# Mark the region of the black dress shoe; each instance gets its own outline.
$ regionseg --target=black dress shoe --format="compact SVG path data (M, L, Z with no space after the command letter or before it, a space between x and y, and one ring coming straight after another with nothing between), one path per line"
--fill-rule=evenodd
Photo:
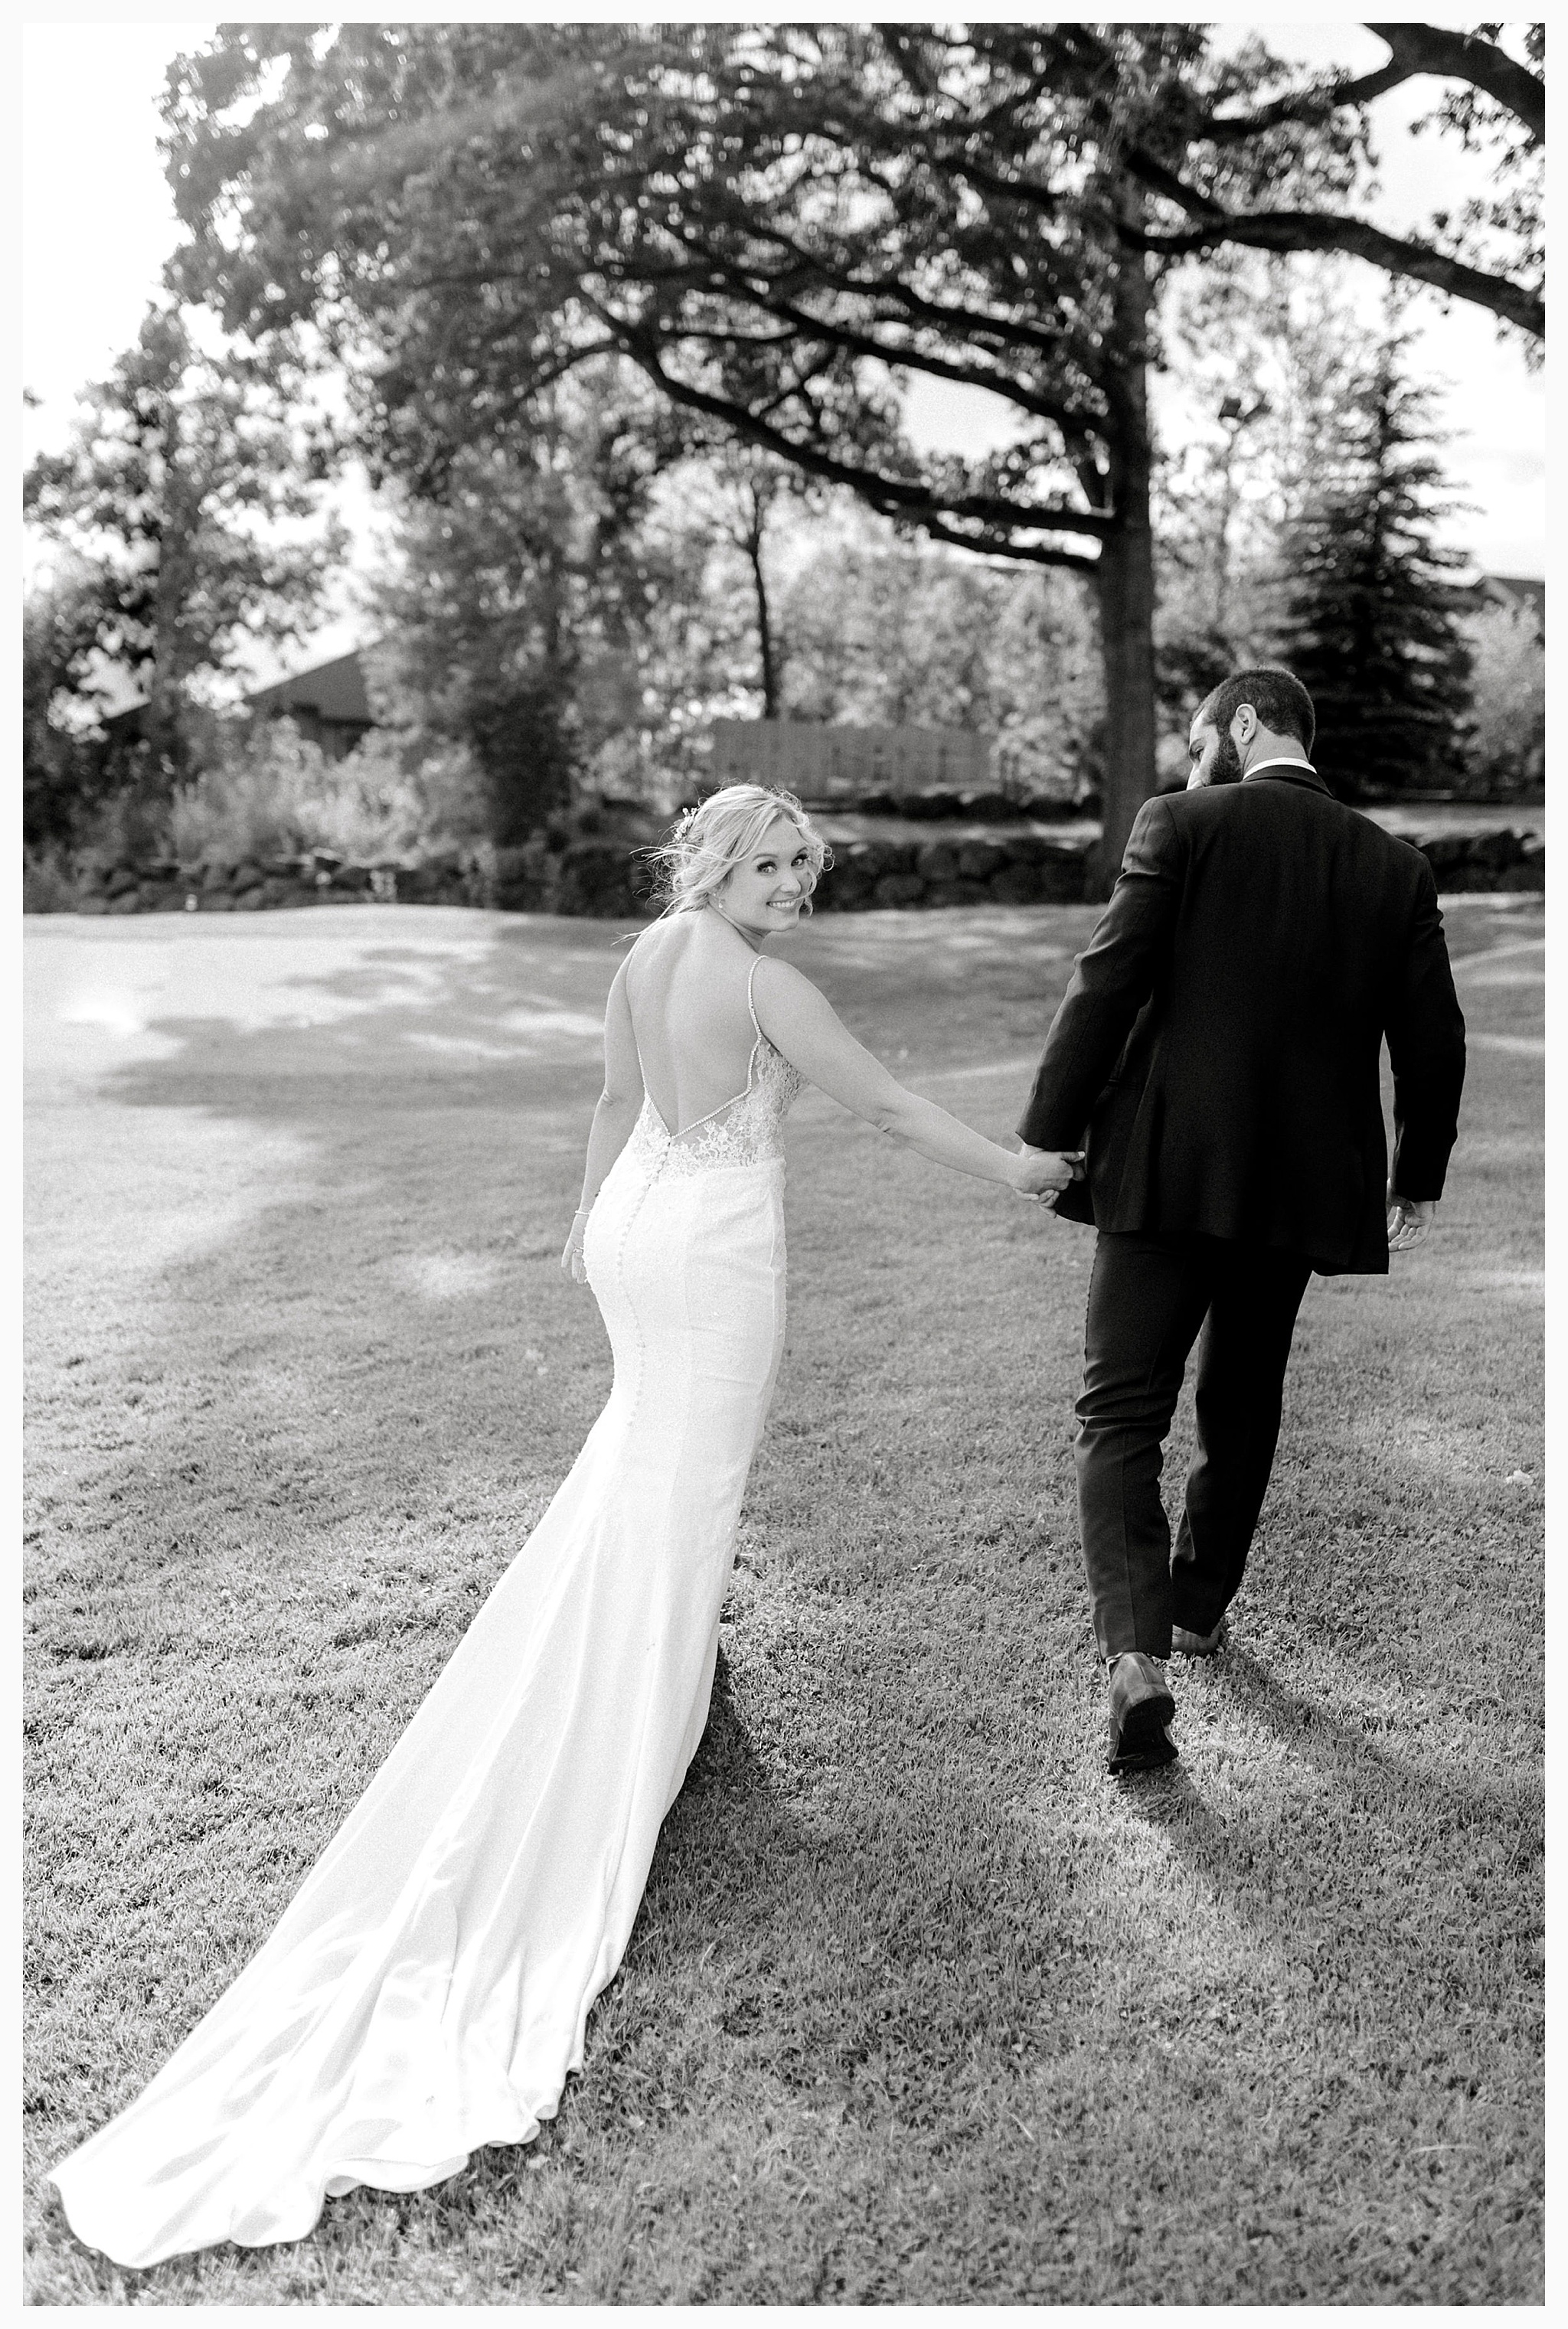
M1112 1664L1110 1685L1110 1772L1122 1773L1163 1768L1176 1759L1177 1750L1166 1728L1175 1714L1175 1702L1159 1665L1148 1655L1135 1651L1120 1654Z

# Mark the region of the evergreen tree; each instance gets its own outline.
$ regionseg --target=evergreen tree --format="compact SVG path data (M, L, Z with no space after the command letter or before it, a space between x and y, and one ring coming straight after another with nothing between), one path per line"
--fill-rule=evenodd
M1409 379L1403 365L1409 341L1392 318L1383 340L1348 389L1319 474L1283 535L1286 618L1277 651L1309 688L1318 714L1315 759L1337 790L1350 799L1447 787L1456 782L1464 757L1463 722L1470 702L1471 652L1461 627L1462 597L1452 578L1466 558L1435 541L1435 529L1451 510L1431 417L1431 391Z

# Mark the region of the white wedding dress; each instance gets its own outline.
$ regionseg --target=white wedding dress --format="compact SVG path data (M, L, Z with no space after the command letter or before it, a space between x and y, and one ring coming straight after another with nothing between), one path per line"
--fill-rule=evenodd
M137 2099L52 2171L74 2232L123 2265L137 2268L223 2239L252 2246L299 2239L316 2224L324 2199L362 2184L411 2191L451 2176L478 2145L530 2141L583 2057L586 2018L625 1953L659 1833L705 1725L737 1516L779 1366L786 1309L780 1126L801 1080L762 1034L752 1010L755 1041L744 1093L675 1137L647 1097L633 1135L606 1178L585 1229L584 1260L614 1349L613 1391L562 1489L483 1607L404 1733L256 1957Z

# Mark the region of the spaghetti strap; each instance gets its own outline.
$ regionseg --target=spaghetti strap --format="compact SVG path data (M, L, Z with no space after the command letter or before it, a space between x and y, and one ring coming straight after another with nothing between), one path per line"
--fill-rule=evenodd
M761 958L760 954L754 958L748 978L747 993L748 1007L754 1031L754 1041L749 1059L745 1091L741 1097L749 1096L753 1087L759 1053L762 1049L765 1040L755 1009L753 991L756 972Z

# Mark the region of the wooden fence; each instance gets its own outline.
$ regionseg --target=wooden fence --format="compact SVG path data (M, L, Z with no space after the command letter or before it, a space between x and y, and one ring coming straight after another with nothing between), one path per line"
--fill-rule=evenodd
M715 784L747 781L782 787L808 802L847 801L872 792L901 794L938 787L959 792L989 789L989 737L970 732L904 727L848 727L803 721L717 720L713 724L712 775Z

